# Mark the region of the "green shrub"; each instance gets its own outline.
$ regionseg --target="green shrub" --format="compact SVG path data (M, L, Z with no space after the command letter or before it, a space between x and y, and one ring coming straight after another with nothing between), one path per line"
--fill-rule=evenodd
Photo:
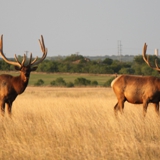
M54 82L54 80L49 83L53 86L66 86L66 84L65 80L61 77L57 78Z
M67 85L65 86L70 87L74 87L74 84L71 82L69 82L65 84Z
M97 86L98 84L99 83L95 80L91 82L92 87L93 86Z
M54 80L50 82L50 85L53 86L57 83L54 82L56 81Z
M91 81L86 79L82 77L80 77L76 79L75 80L74 84L77 86L86 86L91 84Z
M45 82L41 79L40 79L33 85L38 86L42 86L44 83Z

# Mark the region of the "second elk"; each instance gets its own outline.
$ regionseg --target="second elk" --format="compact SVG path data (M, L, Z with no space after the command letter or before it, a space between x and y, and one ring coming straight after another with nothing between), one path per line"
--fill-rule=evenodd
M130 102L128 103L137 104L143 104L143 114L145 117L147 110L147 108L149 103L153 103L155 108L156 113L159 114L159 110L160 92L160 79L156 77L150 76L137 76L125 75L121 75L112 81L111 86L117 97L118 101L114 107L115 114L117 115L118 109L122 114L123 112L125 100L126 101ZM157 61L155 61L155 67L152 66L149 61L149 57L146 55L147 47L146 43L145 42L142 53L144 61L148 64L147 65L154 69L158 71L160 71L160 69L158 66Z

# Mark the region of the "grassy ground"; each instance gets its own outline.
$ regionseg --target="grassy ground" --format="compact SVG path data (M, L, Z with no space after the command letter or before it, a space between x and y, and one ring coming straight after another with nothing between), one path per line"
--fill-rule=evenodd
M157 160L160 158L159 148L160 150L160 119L156 115L152 105L149 106L147 116L143 119L142 109L142 105L134 105L127 103L125 105L124 114L115 118L113 111L113 108L117 100L111 88L61 88L39 87L28 87L22 95L18 96L13 105L13 114L11 120L6 113L5 117L0 117L0 143L0 159L10 159L15 160L19 159L26 160L30 159L33 160L108 160L148 160L152 159Z
M50 82L54 80L57 80L55 79L61 77L67 82L73 82L74 84L74 80L79 77L82 77L92 81L96 80L98 83L98 84L102 86L110 77L111 79L111 76L110 75L102 74L103 75L97 74L77 74L61 73L44 73L32 72L30 76L29 85L33 85L32 86L40 79L42 79L44 81L44 85L46 86L50 85ZM1 72L1 74L4 73L10 74L14 76L20 75L19 74L19 72Z
M56 80L56 78L61 77L67 82L73 82L74 84L74 80L79 77L82 77L88 79L92 81L96 80L100 86L101 85L102 85L111 77L107 75L103 75L89 74L77 74L61 73L50 74L44 73L31 73L30 82L29 84L32 85L36 82L37 82L38 79L40 79L44 80L45 84L46 85L50 85L50 82L54 80Z

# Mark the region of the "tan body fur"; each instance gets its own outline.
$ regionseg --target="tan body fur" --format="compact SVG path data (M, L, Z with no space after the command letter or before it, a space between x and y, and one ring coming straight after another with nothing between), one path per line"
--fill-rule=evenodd
M111 86L113 89L117 97L118 101L114 108L116 114L119 109L122 114L124 106L124 102L127 101L130 103L135 104L143 104L143 109L144 115L146 114L148 103L154 103L157 114L159 113L159 109L160 93L160 79L156 77L146 76L135 76L125 75L121 75L114 80L112 81Z

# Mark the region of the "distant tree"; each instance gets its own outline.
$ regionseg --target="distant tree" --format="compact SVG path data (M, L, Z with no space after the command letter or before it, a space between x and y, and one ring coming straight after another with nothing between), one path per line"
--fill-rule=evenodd
M13 65L11 65L2 60L1 62L0 60L0 69L3 70L7 71L11 70L15 70Z
M114 72L115 73L119 73L119 71L121 68L121 64L119 63L114 63L116 62L112 63L111 67Z
M109 58L107 58L103 60L102 63L107 65L111 65L113 62L113 60Z
M139 66L133 66L134 74L138 75L142 75L143 74L141 70L141 67Z
M119 73L122 74L134 74L135 70L134 72L134 69L130 68L126 68L124 67L120 69Z
M141 68L141 70L143 75L152 75L154 71L153 69L145 65Z
M38 65L38 67L37 71L44 72L58 72L58 62L52 61L50 60L46 60L44 61Z
M138 55L140 56L135 56L133 62L134 63L136 63L140 65L145 65L143 64L147 65L144 61L142 55ZM157 63L160 64L160 59L155 55L148 55L149 57L149 61L152 66L155 66L155 60L157 60Z
M134 63L141 65L145 63L143 59L142 55L137 55L139 56L135 56L133 62Z
M85 59L84 58L81 54L80 56L78 52L75 54L71 54L71 55L66 57L64 60L64 62L74 62L80 60L80 61Z

